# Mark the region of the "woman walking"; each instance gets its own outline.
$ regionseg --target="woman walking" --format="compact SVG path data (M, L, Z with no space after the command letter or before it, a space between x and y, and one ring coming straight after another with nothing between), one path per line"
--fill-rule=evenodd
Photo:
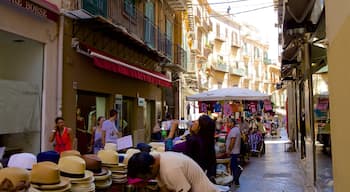
M96 154L99 150L103 149L102 136L102 124L105 120L106 119L102 116L99 116L97 120L97 127L96 125L93 129L91 141L91 145L93 148L93 153Z

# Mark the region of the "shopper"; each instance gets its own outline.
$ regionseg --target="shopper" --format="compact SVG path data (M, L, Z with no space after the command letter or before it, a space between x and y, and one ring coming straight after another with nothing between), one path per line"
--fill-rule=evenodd
M215 192L219 191L214 184L209 181L204 172L197 163L187 156L180 153L172 152L167 152L155 154L151 154L146 152L141 152L133 155L128 162L128 174L127 172L129 178L138 178L142 179L146 181L153 179L157 179L159 187L161 188L161 191L176 191L189 192L187 191L196 192Z
M234 184L240 186L239 179L241 171L240 167L238 163L238 159L240 154L241 136L240 130L235 121L233 120L235 119L229 119L230 125L232 128L229 133L226 140L226 151L231 157L231 163L230 167L234 178Z
M104 121L102 125L102 143L104 147L106 143L112 143L117 144L117 140L120 136L121 138L121 134L118 130L116 126L116 122L118 117L118 113L115 109L111 109L109 113L109 119Z
M61 117L57 117L55 120L56 125L55 126L51 133L50 137L49 138L49 142L54 142L54 150L59 153L60 153L67 150L72 150L73 136L71 128L66 127L64 123L64 119Z
M94 154L97 154L98 151L102 149L103 149L103 142L102 129L102 125L105 120L105 117L101 116L97 118L97 126L93 127L91 141L91 146Z

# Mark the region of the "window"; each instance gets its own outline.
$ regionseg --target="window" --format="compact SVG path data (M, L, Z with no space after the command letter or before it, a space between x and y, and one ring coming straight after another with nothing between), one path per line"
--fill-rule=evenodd
M136 17L136 11L135 4L135 0L124 0L124 11L128 16L132 17Z
M144 33L145 37L145 43L149 46L153 48L154 46L155 48L155 33L154 22L155 18L154 13L154 4L151 2L146 2L145 7L145 29Z

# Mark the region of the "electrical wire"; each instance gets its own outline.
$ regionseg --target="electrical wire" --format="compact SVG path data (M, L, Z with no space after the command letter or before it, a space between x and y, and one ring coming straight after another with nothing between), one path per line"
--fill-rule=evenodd
M248 1L253 1L251 0L231 0L233 1L219 2L209 3L195 4L191 4L194 5L218 5L222 4L235 3L243 2Z
M209 18L218 17L234 16L234 15L247 13L250 12L257 11L263 9L274 7L274 5L271 5L267 6L259 7L257 8L243 11L230 14L217 15L213 15L209 16Z

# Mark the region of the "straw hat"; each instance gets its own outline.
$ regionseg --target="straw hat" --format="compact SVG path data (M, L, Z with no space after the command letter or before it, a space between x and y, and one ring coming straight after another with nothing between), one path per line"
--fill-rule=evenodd
M112 178L107 178L107 179L99 181L95 181L96 190L97 189L104 189L109 188L112 184Z
M97 155L102 161L103 164L111 166L116 165L118 165L119 160L118 155L118 153L114 151L110 150L100 150Z
M117 151L117 144L113 143L106 143L104 149L104 150L108 150Z
M33 187L40 190L48 190L56 192L61 192L66 191L71 188L70 180L60 177L60 173L58 167L58 165L52 162L47 161L45 162L40 162L37 164L33 165L33 168L31 172L31 182Z
M19 153L11 156L8 163L8 167L14 167L23 168L29 170L31 170L33 165L37 163L37 160L35 155L30 153Z
M93 175L96 176L106 175L108 171L108 169L104 168L102 168L102 162L100 158L97 155L93 154L86 154L82 156L86 164L86 169L91 171L95 174Z
M66 156L60 158L58 165L61 175L62 176L69 178L71 181L72 182L84 180L88 180L89 178L93 177L93 173L91 171L85 170L86 168L86 164L84 160L80 157L74 156Z
M100 181L104 181L110 178L112 174L112 173L108 168L107 170L107 174L105 175L98 176L94 176L95 178L95 183L99 182Z
M76 156L81 157L81 155L79 151L75 150L69 150L61 152L60 157L63 158L61 157L72 156Z
M35 192L39 191L35 189L30 186L30 173L26 169L15 167L6 167L8 168L1 169L0 172L0 191L12 191L21 190L21 188L25 189L29 189L29 192Z
M132 156L133 155L137 153L142 152L138 149L128 149L126 152L126 154L124 158L123 163L127 165L129 160Z

